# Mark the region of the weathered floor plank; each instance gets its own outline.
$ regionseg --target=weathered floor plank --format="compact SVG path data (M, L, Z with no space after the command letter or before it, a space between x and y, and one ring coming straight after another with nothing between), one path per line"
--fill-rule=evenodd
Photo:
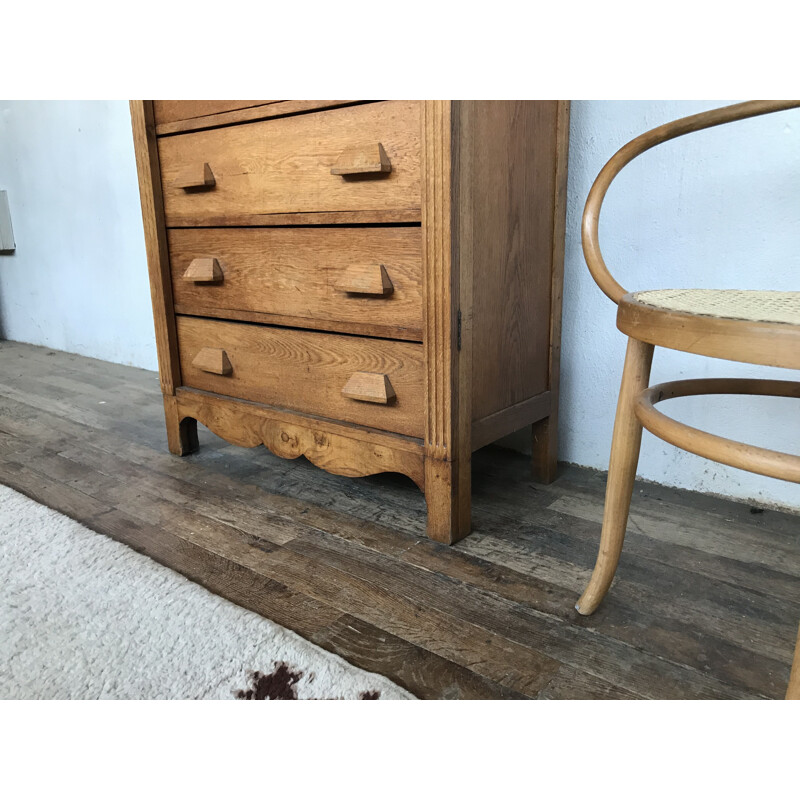
M287 462L262 449L232 447L200 426L201 452L180 460L166 451L161 399L155 373L4 341L0 345L0 481L144 553L223 596L292 629L363 668L381 672L422 698L700 698L781 697L785 689L800 610L800 530L797 516L768 510L755 515L741 503L637 483L625 552L611 595L592 618L581 618L572 607L591 570L596 552L604 489L604 475L568 466L550 487L530 483L526 458L490 447L473 457L474 533L451 549L425 539L425 504L421 493L403 476L383 475L353 480L327 474L302 459Z

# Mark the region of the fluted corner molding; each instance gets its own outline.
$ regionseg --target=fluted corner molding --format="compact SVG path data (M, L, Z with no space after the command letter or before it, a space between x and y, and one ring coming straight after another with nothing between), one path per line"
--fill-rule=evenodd
M453 411L453 396L456 362L455 331L456 311L453 305L452 220L452 101L423 101L422 106L422 221L424 296L424 341L426 356L426 370L427 412L425 438L426 456L443 460L452 460L455 435Z

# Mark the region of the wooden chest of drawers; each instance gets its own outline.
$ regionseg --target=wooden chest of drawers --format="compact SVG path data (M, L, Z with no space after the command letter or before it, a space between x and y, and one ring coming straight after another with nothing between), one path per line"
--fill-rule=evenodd
M533 423L533 477L546 483L555 475L568 123L567 102L419 101L133 101L131 106L169 449L180 456L197 449L197 420L228 441L249 447L263 444L283 458L303 456L328 471L354 477L392 470L406 474L426 493L429 537L451 544L470 531L470 461L473 450Z

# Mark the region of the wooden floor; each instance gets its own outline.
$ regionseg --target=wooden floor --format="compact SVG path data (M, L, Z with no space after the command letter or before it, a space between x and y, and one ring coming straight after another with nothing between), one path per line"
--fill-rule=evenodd
M800 611L800 530L799 517L651 485L636 485L625 552L610 596L593 617L581 618L572 608L594 565L605 475L568 466L552 486L534 485L529 479L527 458L491 447L474 455L474 533L451 549L426 540L424 497L409 480L393 474L352 480L327 474L302 459L286 462L261 447L249 450L229 445L200 426L201 452L182 460L167 453L157 374L17 343L0 342L0 481L128 545L239 604L260 613L363 668L382 673L422 698L778 698L785 692Z

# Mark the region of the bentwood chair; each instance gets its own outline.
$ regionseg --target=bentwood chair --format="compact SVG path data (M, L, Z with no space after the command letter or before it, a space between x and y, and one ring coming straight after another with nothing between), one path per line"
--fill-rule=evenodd
M617 327L629 337L613 433L599 554L590 582L575 607L585 616L594 613L611 585L622 550L640 448L643 427L661 439L690 452L750 472L800 483L800 457L738 442L702 431L667 417L654 407L666 399L709 394L738 394L800 398L800 382L752 379L710 379L682 380L648 386L654 346L747 363L800 370L800 292L685 289L628 292L609 274L598 243L599 212L610 183L629 162L654 146L689 133L738 120L799 107L800 101L751 101L675 120L641 135L620 149L601 170L588 196L582 223L583 250L589 270L602 291L618 305ZM800 632L786 698L800 699Z

